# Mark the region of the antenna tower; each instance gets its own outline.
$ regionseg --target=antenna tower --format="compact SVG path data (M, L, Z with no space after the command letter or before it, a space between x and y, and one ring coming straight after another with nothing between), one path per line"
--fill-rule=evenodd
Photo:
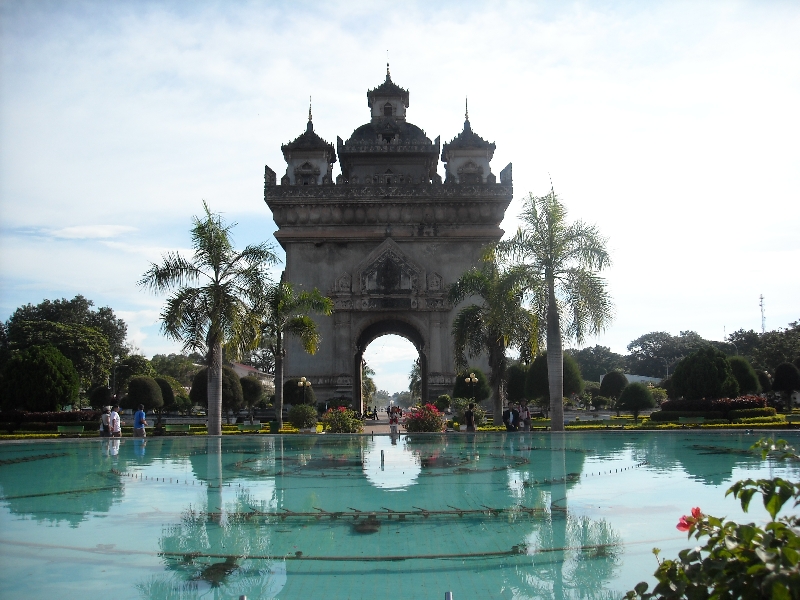
M760 302L761 318L761 324L762 334L766 333L765 332L765 316L764 301L764 297L762 293L759 298Z

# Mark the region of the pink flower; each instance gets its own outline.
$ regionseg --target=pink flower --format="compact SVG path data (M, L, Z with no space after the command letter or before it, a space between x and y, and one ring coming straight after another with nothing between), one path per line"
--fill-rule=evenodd
M696 507L692 509L692 516L694 519L698 519L702 517L702 513L700 507Z
M676 527L679 531L688 531L691 527L691 523L687 520L687 516L683 515L680 519Z

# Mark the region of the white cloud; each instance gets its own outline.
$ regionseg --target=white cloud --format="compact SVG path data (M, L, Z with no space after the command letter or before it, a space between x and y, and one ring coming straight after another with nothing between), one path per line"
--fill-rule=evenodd
M800 163L800 80L792 75L800 58L800 7L795 3L596 3L522 2L438 4L406 2L403 11L388 11L363 2L268 4L242 2L178 4L124 3L4 3L0 103L0 309L7 315L19 304L80 293L120 311L148 311L156 300L135 286L147 266L167 250L187 248L190 219L205 198L230 221L239 221L236 244L269 239L275 228L263 199L263 164L280 173L284 163L279 147L304 131L308 94L313 96L315 130L331 142L368 120L364 92L381 82L388 47L395 81L411 90L410 120L446 143L461 130L466 95L475 132L497 143L493 171L514 161L515 196L503 226L513 231L523 196L548 191L551 177L573 217L597 223L611 245L615 263L607 278L618 309L615 323L598 341L621 352L630 340L653 330L695 329L707 337L720 337L722 329L759 328L758 294L766 296L768 328L797 320L798 280L785 274L798 258ZM144 351L164 342L157 330L142 325L137 332Z
M112 238L135 231L135 227L120 225L83 225L66 227L50 232L53 237L69 239L97 239Z

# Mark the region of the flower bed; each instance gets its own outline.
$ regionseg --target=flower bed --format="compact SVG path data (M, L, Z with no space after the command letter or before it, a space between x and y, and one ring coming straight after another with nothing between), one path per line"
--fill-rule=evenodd
M445 421L441 412L432 404L428 403L414 411L412 411L404 418L403 423L407 432L440 432L444 430L445 426Z

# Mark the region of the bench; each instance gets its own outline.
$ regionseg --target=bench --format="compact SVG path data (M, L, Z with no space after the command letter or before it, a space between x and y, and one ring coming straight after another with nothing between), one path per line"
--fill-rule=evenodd
M679 417L679 423L684 427L687 425L699 425L704 423L705 419L704 417Z
M611 419L604 419L599 422L607 428L612 427L619 427L624 428L625 425L628 424L627 421L623 420L615 419L617 420Z
M58 425L57 430L60 435L75 434L79 437L83 433L84 429L84 425Z
M251 424L247 423L241 423L236 425L240 432L261 432L261 423L255 423Z
M187 422L186 424L165 424L164 427L166 433L183 433L188 434L190 430L190 426Z
M530 426L532 430L536 428L549 429L551 428L551 419L540 419L536 420L532 420Z
M785 418L786 422L790 424L800 424L800 414L789 414L791 415L786 415Z

